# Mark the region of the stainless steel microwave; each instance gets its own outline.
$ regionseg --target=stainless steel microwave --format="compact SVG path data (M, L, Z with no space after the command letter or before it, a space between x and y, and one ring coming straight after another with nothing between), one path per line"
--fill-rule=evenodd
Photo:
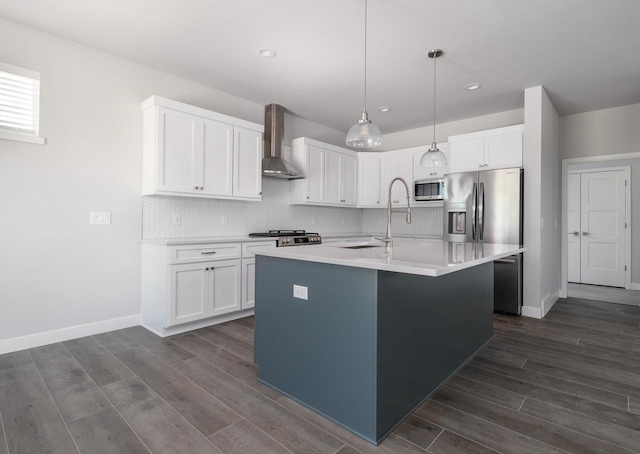
M425 201L444 200L444 179L430 179L428 180L419 180L414 182L414 201Z

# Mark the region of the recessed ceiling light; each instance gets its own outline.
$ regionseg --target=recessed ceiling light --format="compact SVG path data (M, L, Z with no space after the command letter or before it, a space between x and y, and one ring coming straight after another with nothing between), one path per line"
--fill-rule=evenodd
M259 54L263 57L267 58L271 58L276 56L276 52L274 49L268 48L259 48L258 51Z
M472 83L464 86L465 89L471 91L479 89L481 86L481 84L477 83Z
M379 107L377 110L380 112L388 112L392 109L388 107Z

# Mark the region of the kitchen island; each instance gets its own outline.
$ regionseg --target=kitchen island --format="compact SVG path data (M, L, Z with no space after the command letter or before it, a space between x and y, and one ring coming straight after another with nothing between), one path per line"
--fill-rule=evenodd
M374 444L378 444L418 406L490 340L493 334L493 260L522 252L518 245L450 243L439 240L395 239L392 255L385 255L380 243L273 248L256 251L255 362L260 367L259 380L278 390Z

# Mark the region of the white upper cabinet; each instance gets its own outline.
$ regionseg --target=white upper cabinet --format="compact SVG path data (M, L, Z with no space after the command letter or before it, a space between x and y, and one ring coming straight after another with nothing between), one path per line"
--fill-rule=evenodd
M157 114L157 158L157 185L158 191L193 193L198 191L199 186L198 173L201 172L200 160L199 137L197 136L199 128L199 121L198 117L180 112L159 108Z
M348 150L307 138L300 138L292 140L291 162L294 167L305 175L305 179L290 180L290 204L306 204L355 207L357 202L357 176L358 170L356 153Z
M233 144L233 126L226 124L210 120L202 119L201 124L200 132L203 143L201 149L203 154L202 159L198 159L198 163L202 162L202 170L198 175L197 185L204 188L199 192L210 195L232 196L233 192L232 182Z
M143 116L143 195L153 194L255 200L261 200L262 125L249 122L156 96L152 96L142 104Z
M516 167L522 167L523 161L523 136L524 128L522 124L514 126L449 137L450 151L450 162L448 173L456 173L461 172Z
M388 188L391 181L396 177L401 177L406 181L409 187L409 196L411 201L413 181L413 154L406 152L391 152L385 154L380 158L381 166L381 175L382 175L380 187L381 193L380 205L386 208L388 200ZM392 205L406 205L407 201L407 196L405 186L400 182L396 182L392 188L391 199Z
M263 147L262 133L252 130L238 127L234 127L234 146L233 150L234 168L233 195L237 197L260 200L262 192L261 186L262 178L262 169Z
M431 146L422 146L411 149L413 152L414 162L413 171L414 175L413 177L414 181L433 179L439 179L444 177L444 174L449 172L449 165L441 168L434 168L420 167L420 161L425 152L429 150ZM450 147L448 142L438 143L438 149L446 156L448 164L450 161Z
M380 155L375 153L359 153L358 160L358 194L357 205L364 208L369 207L377 208L381 206L381 184L380 161Z
M330 152L325 152L325 197L324 202L332 204L338 204L342 203L342 196L343 192L342 183L344 171L344 163L340 153Z
M344 204L352 206L356 206L357 202L357 173L358 171L357 158L352 156L342 156L343 163L342 188L343 188L342 195L342 199Z

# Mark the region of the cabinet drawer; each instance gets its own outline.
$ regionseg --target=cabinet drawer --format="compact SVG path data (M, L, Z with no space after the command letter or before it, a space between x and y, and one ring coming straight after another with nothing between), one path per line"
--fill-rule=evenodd
M237 259L241 257L241 243L222 243L220 244L201 244L178 246L171 246L170 251L170 264L190 263L199 262L203 262L232 259Z
M259 242L242 243L242 258L251 258L256 256L252 251L259 248L270 247L276 247L276 241L263 241Z

